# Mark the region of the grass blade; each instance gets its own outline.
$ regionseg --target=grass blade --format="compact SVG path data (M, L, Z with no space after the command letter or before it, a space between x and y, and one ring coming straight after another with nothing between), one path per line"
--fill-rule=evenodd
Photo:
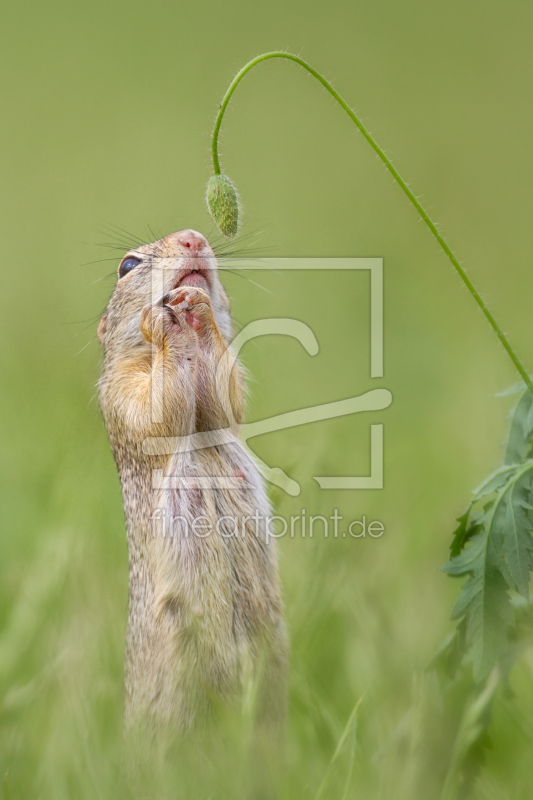
M322 797L332 771L352 730L355 732L355 725L359 708L364 696L363 693L356 703L352 711L341 736L331 760L327 768L323 779L316 795L315 800L319 800ZM351 774L351 766L353 763L353 754L350 769Z

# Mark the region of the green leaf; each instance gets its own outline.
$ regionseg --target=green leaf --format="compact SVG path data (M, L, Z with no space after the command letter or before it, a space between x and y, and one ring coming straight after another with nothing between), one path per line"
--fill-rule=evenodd
M512 414L509 434L504 461L505 464L515 464L523 462L526 458L530 447L530 440L533 433L533 396L529 390L525 390L521 396Z
M450 554L452 558L459 555L465 544L468 537L469 530L468 525L468 519L473 505L471 504L464 513L455 520L460 523L454 532L452 542L450 546Z
M451 560L442 570L455 577L467 576L452 614L452 619L460 620L459 624L465 635L457 640L459 651L463 650L472 657L474 678L478 681L484 678L508 648L508 630L514 623L514 615L508 591L516 591L528 600L530 575L533 564L532 482L533 472L533 459L528 458L532 447L533 431L533 396L527 388L522 394L513 412L503 466L487 477L474 492L470 506L458 519L459 524L454 532L450 550ZM475 506L485 498L489 498L481 514L472 514Z
M465 548L463 552L442 569L452 576L470 575L469 579L463 586L452 615L452 619L460 619L466 616L466 645L473 659L473 673L476 681L482 680L503 652L506 644L507 627L513 622L512 610L508 601L507 585L497 565L497 557L490 541L489 526L472 538L470 545Z
M521 465L512 464L502 466L485 479L474 491L472 500L466 511L455 520L460 523L453 534L452 542L450 546L450 554L452 558L458 555L462 550L469 539L479 531L478 519L472 520L469 527L468 521L474 505L478 501L484 497L494 493L508 482L511 476L521 469Z
M441 568L451 576L470 576L463 586L452 615L452 619L466 619L466 648L472 654L474 678L480 681L502 655L507 643L507 632L514 619L508 595L508 589L519 591L527 599L533 551L532 525L529 516L533 460L529 460L511 469L502 469L490 476L477 493L481 497L498 487L495 498L486 505L484 512L468 527L469 508L459 520L461 525L455 532L451 562Z
M516 473L520 468L519 464L512 463L504 465L490 475L474 490L473 495L472 504L486 496L496 491L509 481L512 473Z
M516 590L528 600L529 594L529 579L532 563L533 539L531 535L532 527L528 514L529 503L526 501L530 494L531 472L527 471L512 482L507 493L509 499L505 505L504 537L503 541L505 562L507 566Z

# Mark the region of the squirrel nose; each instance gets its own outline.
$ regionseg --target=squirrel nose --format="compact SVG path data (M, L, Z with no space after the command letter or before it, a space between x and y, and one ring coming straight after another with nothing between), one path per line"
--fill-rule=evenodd
M207 247L207 239L199 233L192 230L185 230L180 232L179 232L176 238L181 247L188 250L192 253L198 253Z

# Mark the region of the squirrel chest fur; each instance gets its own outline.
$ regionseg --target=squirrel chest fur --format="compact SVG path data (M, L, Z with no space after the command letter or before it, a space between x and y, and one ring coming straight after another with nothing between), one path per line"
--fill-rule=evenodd
M287 649L274 543L267 531L269 506L259 472L237 439L243 404L243 379L238 364L230 357L228 345L231 334L230 304L219 279L214 254L203 235L186 229L128 252L120 264L118 281L98 330L104 351L104 367L100 385L100 402L122 486L129 550L129 612L126 648L126 726L138 724L184 730L206 714L214 700L236 701L247 681L258 681L258 712L264 716L284 716ZM215 433L225 431L222 441Z

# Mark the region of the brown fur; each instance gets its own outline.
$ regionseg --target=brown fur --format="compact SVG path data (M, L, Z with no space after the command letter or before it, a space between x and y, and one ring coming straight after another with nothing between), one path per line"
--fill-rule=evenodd
M129 611L126 650L126 726L149 725L156 729L184 730L207 714L213 699L231 700L241 695L246 681L259 680L259 700L264 712L280 719L284 713L287 644L283 621L274 541L267 536L264 518L271 512L258 471L238 441L235 429L229 443L163 456L144 455L143 442L149 437L176 437L228 427L228 417L234 429L242 417L244 391L241 369L226 356L232 327L228 299L219 280L214 255L203 236L192 231L181 231L127 253L142 262L118 281L98 331L106 354L100 386L101 406L121 480L127 527L130 570ZM225 476L242 481L238 489L203 489L202 478ZM153 488L153 470L184 479L178 488ZM212 529L207 536L186 535L188 523L202 515ZM239 520L237 536L224 535L224 516ZM198 264L205 279L187 286L186 274ZM214 384L217 371L230 390L225 398ZM257 512L264 520L259 526L252 519ZM170 520L177 519L170 536Z

